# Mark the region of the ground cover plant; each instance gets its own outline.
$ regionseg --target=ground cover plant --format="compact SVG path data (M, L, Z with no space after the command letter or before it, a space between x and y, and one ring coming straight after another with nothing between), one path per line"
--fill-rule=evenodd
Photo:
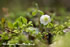
M69 33L70 35L70 16L66 16L68 14L65 14L66 12L64 8L60 8L59 10L61 14L61 16L57 16L56 13L57 15L56 11L50 11L50 9L47 9L48 13L43 12L45 11L40 10L40 9L37 3L36 2L35 7L29 8L27 9L29 10L24 11L20 11L15 13L13 12L7 13L10 15L2 17L1 16L0 23L0 47L69 47L70 45L69 46L70 40L69 41L70 36ZM62 16L63 14L64 16Z

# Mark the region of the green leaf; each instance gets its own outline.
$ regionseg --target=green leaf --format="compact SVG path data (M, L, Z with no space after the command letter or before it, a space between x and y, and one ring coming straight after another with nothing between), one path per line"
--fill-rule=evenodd
M30 22L26 25L29 26L33 26L32 21L28 21Z
M15 26L13 27L20 27L24 24L27 24L27 19L21 16L18 18L17 18L13 25Z
M32 12L33 17L34 16L38 13L37 12L36 10Z
M12 29L13 29L13 25L12 22L9 21L8 23L8 27Z
M41 14L39 15L44 15L44 12L40 10L37 11Z
M28 26L24 24L20 27L23 28L27 27Z
M51 28L55 26L51 23L50 22L47 26L47 28Z
M27 19L21 16L20 15L20 19L19 19L21 23L22 21L22 24L27 24Z
M18 25L19 27L18 22L15 22L13 23L14 27L18 27Z
M16 30L15 30L12 32L18 33L20 33Z
M14 27L18 27L17 28L22 26L22 23L18 21L17 21L13 23Z

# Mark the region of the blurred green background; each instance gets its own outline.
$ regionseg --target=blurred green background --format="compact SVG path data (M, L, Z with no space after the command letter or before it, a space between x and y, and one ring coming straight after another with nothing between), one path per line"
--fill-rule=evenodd
M57 17L58 17L57 20L58 18L61 22L62 19L63 21L67 20L64 18L69 18L70 14L69 15L70 11L70 7L69 3L70 5L70 0L0 0L0 19L5 16L10 15L11 18L12 16L12 19L16 19L14 18L22 15L26 16L24 15L26 15L26 12L28 16L30 12L31 13L32 12L32 8L35 8L35 3L38 3L39 9L43 11L44 11L45 15L46 14L50 12L53 13L51 12L55 12ZM27 13L28 11L29 13ZM31 16L29 16L29 17L30 17ZM63 18L60 18L61 17ZM64 20L64 19L65 19L66 20Z
M60 7L61 8L65 8L68 13L70 11L70 7L69 3L70 5L70 0L0 0L0 16L3 15L3 11L2 8L8 8L9 11L22 11L26 10L30 7L33 7L35 3L38 3L40 9L44 10L44 11L48 8L55 10L56 10L57 13Z

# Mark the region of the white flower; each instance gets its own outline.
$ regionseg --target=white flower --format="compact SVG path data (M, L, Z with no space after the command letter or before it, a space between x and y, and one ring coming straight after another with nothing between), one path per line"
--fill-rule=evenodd
M50 21L51 23L51 19L49 15L42 15L40 18L41 25L42 24L47 25Z

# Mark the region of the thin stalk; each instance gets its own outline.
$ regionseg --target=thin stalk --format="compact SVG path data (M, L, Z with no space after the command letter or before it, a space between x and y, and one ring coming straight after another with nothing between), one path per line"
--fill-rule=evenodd
M44 24L44 29L46 33L48 31L45 29L47 29L45 25Z

